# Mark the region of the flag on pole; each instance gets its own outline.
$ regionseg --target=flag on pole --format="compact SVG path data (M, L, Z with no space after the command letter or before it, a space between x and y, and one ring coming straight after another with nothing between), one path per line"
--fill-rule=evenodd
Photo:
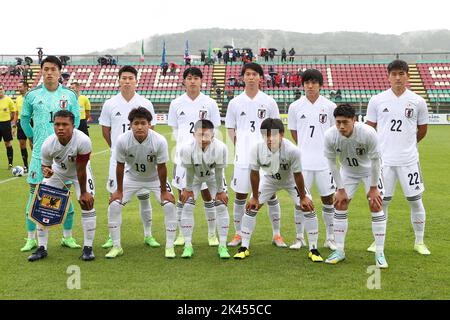
M142 40L141 47L141 53L139 61L142 63L145 61L144 54L144 40Z
M185 49L184 56L185 58L189 56L189 47L188 40L186 40L185 45Z
M208 52L208 60L211 60L212 56L211 43L211 41L209 41Z
M161 66L163 66L166 62L166 51L165 40L163 43L162 55L162 59Z

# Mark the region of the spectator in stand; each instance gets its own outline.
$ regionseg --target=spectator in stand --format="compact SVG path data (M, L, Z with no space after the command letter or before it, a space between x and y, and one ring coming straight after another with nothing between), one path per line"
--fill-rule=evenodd
M201 63L204 63L206 58L205 51L202 50L201 53Z
M177 63L176 65L173 61L171 61L169 66L170 70L169 72L172 74L175 74L176 70L178 67Z
M296 53L293 47L292 47L290 51L289 52L289 62L293 62L292 63L294 62L294 58Z
M284 62L282 61L286 62L287 54L286 55L286 50L284 47L281 52L281 62Z
M287 73L285 77L285 83L288 88L290 87L291 75L290 73Z
M218 63L222 63L223 52L222 54L221 50L219 50L217 54L218 62Z
M280 87L281 83L281 76L282 75L278 74L275 79L275 85L278 87Z
M217 82L216 78L213 78L211 84L213 88L217 86Z
M294 92L295 97L295 101L296 100L300 99L302 94L299 88L296 88Z
M188 56L185 56L184 61L185 59L185 65L187 66L191 66L191 58L188 54Z
M266 79L267 87L271 87L270 86L272 82L272 78L269 74L265 74L267 75L264 75L265 81Z
M23 67L25 68L22 70L23 81L28 82L29 79L31 81L33 78L33 73L32 69L31 69L29 64L27 64Z
M227 64L228 64L228 63L230 59L230 50L226 50L226 51L223 56L224 63Z
M38 63L41 64L43 57L43 53L42 48L37 48L39 49L38 52Z
M275 55L275 52L272 50L268 52L269 58L270 56L270 60L272 63Z

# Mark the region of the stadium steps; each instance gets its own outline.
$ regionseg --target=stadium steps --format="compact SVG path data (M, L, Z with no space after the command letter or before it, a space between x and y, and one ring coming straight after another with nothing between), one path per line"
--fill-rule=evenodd
M409 67L409 77L410 75L409 81L411 90L417 94L423 97L429 106L430 100L424 86L424 84L420 75L416 64L410 64Z
M211 98L213 98L217 103L220 110L222 110L225 84L226 72L226 65L222 64L214 64L212 78L215 79L217 84L215 89L211 88ZM218 99L216 89L218 88L222 89L221 90L222 94L220 99Z
M38 64L31 64L30 67L33 73L33 76L31 80L28 80L29 88L30 89L32 88L36 81L36 78L40 77L40 65ZM19 95L19 92L16 87L14 93L14 95L10 97L14 99Z

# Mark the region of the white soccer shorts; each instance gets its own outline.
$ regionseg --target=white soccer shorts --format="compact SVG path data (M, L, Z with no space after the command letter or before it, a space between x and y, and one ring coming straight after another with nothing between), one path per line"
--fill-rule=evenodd
M159 180L149 181L137 181L131 178L125 173L123 184L123 193L122 204L124 205L131 201L132 198L135 194L136 196L149 194L150 192L154 194L155 197L160 204L161 200L161 193L160 182ZM173 194L172 189L168 181L166 183L167 192L168 191Z
M44 184L55 187L63 189L69 187L73 184L75 188L75 192L78 200L81 194L79 183L77 177L68 177L61 175L55 172L50 178L46 178L41 182ZM86 187L86 191L90 193L93 196L95 196L95 185L93 176L89 166L87 168Z
M352 199L358 188L361 182L362 183L364 184L365 191L365 195L367 195L371 185L371 178L370 176L360 177L349 177L343 174L341 174L343 178L344 188L346 192L349 199ZM385 191L383 183L383 180L380 176L379 182L377 186L382 198L385 194Z
M385 197L391 197L394 195L397 179L399 180L405 197L413 197L422 194L425 190L423 179L419 162L409 166L383 166L382 171L384 181L385 185Z
M336 186L333 178L331 172L327 169L328 170L316 171L306 170L302 172L304 178L304 182L307 189L311 190L314 182L315 182L320 196L325 197L334 194L336 191Z
M300 204L300 195L296 186L294 183L273 183L274 180L266 176L262 176L260 181L259 188L260 195L259 196L259 204L263 204L270 200L275 193L282 190L286 190L291 198L295 203L298 207ZM305 192L307 197L309 197L312 201L312 197L308 189L305 186Z

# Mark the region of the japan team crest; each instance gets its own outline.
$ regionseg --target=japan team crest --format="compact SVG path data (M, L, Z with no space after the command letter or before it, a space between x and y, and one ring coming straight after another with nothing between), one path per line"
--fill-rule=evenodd
M412 108L405 108L405 116L408 118L412 118L414 113L414 109Z
M70 162L74 162L76 158L76 156L72 155L68 155L68 159Z
M147 161L150 162L155 162L156 158L156 156L154 155L147 155Z
M327 114L319 114L319 122L322 123L322 124L327 122Z
M263 119L266 117L266 109L258 109L258 118Z
M207 114L208 114L207 110L200 110L199 113L199 119L202 120L207 118Z
M366 152L365 148L356 148L356 154L359 156L361 156L365 154Z
M68 101L66 100L60 100L59 103L59 107L64 110L67 109Z

